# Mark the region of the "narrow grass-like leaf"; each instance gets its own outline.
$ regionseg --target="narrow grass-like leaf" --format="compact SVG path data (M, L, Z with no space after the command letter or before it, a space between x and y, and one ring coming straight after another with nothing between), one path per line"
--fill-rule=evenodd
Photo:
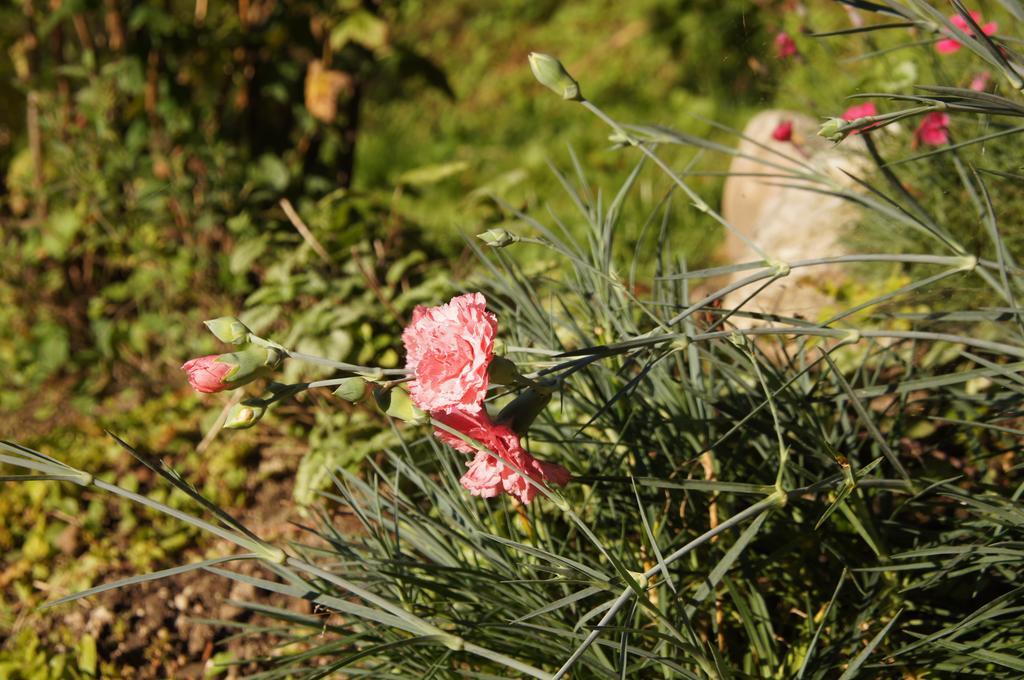
M40 605L41 610L47 609L104 592L164 578L201 569L206 569L214 565L240 560L253 559L260 559L260 555L250 553L216 558L135 576L104 584L57 599Z
M743 531L734 543L702 581L700 586L692 597L685 610L685 616L692 617L698 605L704 601L714 590L725 575L734 565L744 551L760 530L769 515L761 514Z
M900 608L885 627L877 633L864 649L854 658L838 680L850 680L857 676L861 668L871 655L880 642L885 638L889 631L896 622L902 612Z
M814 654L817 643L826 624L844 583L847 577L847 571L844 567L843 573L840 576L835 589L824 610L821 616L821 620L809 644L797 674L797 680L802 679Z

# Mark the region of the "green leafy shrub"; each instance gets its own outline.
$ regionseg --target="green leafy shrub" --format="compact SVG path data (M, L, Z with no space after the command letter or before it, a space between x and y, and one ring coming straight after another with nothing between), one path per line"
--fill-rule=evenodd
M18 85L26 98L27 128L20 131L7 175L7 222L3 237L5 324L14 330L0 347L13 369L4 373L4 399L11 408L27 390L59 376L86 380L85 393L103 395L111 383L149 385L182 355L180 347L205 310L232 305L238 297L257 292L269 276L280 284L293 265L279 263L278 253L304 244L278 205L286 197L303 213L314 202L351 184L362 82L388 73L405 80L427 72L442 89L445 76L408 46L389 40L385 4L375 16L355 4L328 11L309 6L286 9L276 3L247 4L247 13L219 3L172 2L164 6L85 8L69 2L50 15L28 2L21 16L9 11L11 26L23 29L13 51ZM315 227L346 232L348 243L367 242L402 229L406 246L415 247L416 227L379 206L367 210L365 197L335 198ZM327 256L349 259L347 247L339 243Z

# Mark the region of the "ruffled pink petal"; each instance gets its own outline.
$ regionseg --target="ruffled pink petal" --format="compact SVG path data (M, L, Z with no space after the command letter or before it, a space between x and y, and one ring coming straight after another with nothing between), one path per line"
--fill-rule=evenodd
M402 333L407 355L406 367L415 374L416 379L409 384L411 399L420 409L447 413L456 410L477 412L487 392L488 382L487 370L493 355L493 344L497 329L497 318L486 310L486 301L481 293L472 293L453 298L449 303L431 308L416 308L412 322Z
M187 379L192 388L198 392L205 393L213 393L226 390L231 387L225 380L228 374L233 369L232 365L218 361L219 355L209 355L189 360L180 367L187 373Z
M485 452L479 452L475 458L469 463L469 469L460 479L461 485L473 495L485 498L495 497L503 491L503 482L500 467L500 461Z
M537 464L540 466L543 478L547 482L560 486L566 486L570 480L571 476L568 470L560 465L543 461L537 460Z
M537 495L538 489L527 477L538 483L548 483L563 486L570 481L570 473L560 465L537 460L522 447L519 437L507 426L493 423L484 410L474 413L460 412L444 413L436 412L431 415L442 424L475 440L487 450L478 450L453 434L436 427L434 435L457 450L473 455L473 459L468 463L469 469L460 480L461 485L474 495L492 497L503 491L525 504L530 503Z

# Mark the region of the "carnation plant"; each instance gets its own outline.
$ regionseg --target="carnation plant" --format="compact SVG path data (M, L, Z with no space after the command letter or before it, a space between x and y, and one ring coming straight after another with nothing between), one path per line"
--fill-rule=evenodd
M630 125L610 117L553 56L532 53L529 64L540 83L607 125L613 142L638 160L629 180L609 194L592 186L583 172L559 176L578 213L535 216L502 205L518 227L481 233L479 273L465 294L418 309L403 335L404 367L383 369L312 356L253 333L235 318L212 320L209 329L234 350L188 361L183 367L199 391L250 390L228 417L227 428L258 426L268 409L304 390L332 389L338 397L390 416L402 444L370 459L361 474L337 468L305 541L271 546L151 455L120 442L132 455L196 501L196 514L187 514L68 466L55 457L6 442L0 461L25 472L5 479L48 479L86 485L159 510L234 543L237 552L104 585L52 601L52 607L115 588L200 568L306 607L244 602L262 623L238 625L241 633L274 634L282 645L260 660L255 678L332 676L606 678L1019 676L1024 669L1024 510L1019 462L1024 325L1017 302L1024 279L993 198L1017 168L982 167L972 149L994 138L1019 145L1021 63L1010 40L956 3L952 19L919 1L849 2L883 18L850 31L910 31L923 50L984 60L1013 94L937 85L904 95L874 95L888 110L862 108L827 121L821 133L838 142L856 132L879 167L850 190L800 157L760 161L772 180L851 200L917 250L873 249L785 262L751 242L760 260L692 271L674 243L675 227L696 209L746 239L687 183L704 154L736 154L731 148L659 127ZM752 298L794 274L827 265L900 273L905 282L818 319L759 314L718 304L738 289ZM885 157L901 143L958 179L963 215L939 214L917 200ZM630 248L619 237L638 178L649 171L663 181L664 199ZM294 384L276 381L289 361L335 368L332 378ZM989 131L954 142L961 121L982 120ZM671 147L692 153L687 167L665 160ZM741 277L724 287L697 285L736 273ZM914 123L886 137L882 129L897 121ZM1024 16L1015 2L1004 16Z

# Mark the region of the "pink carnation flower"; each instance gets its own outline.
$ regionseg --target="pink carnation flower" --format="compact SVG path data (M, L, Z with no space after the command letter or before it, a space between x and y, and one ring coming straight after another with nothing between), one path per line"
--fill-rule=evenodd
M969 85L969 89L975 91L982 92L987 89L991 75L989 71L984 71L975 75L974 75Z
M784 142L792 140L793 126L792 120L782 120L777 125L772 132L772 138L777 141Z
M475 440L501 458L486 451L480 451L461 439L441 429L435 429L435 435L442 441L462 452L475 455L468 464L469 468L459 481L473 495L491 499L504 491L527 505L538 493L536 488L502 459L506 460L535 481L564 486L570 481L570 473L560 465L537 460L522 447L519 437L507 426L492 423L484 410L474 414L457 411L448 414L433 414L437 420Z
M962 45L959 41L953 38L946 38L938 41L935 46L937 52L941 54L950 54L959 51ZM995 22L991 22L981 25L982 18L980 13L972 10L969 14L976 24L980 26L984 35L989 36L995 34L998 29L998 24ZM957 28L970 36L974 36L972 28L968 22L959 14L955 14L950 17L950 22Z
M878 114L877 108L873 102L866 102L864 103L851 106L842 114L841 118L846 121L852 121L865 117L874 116ZM858 134L862 131L870 129L879 125L873 124L853 131L851 134Z
M423 411L447 413L459 410L475 413L480 410L488 385L488 367L492 359L494 338L497 330L497 318L487 311L485 298L479 292L454 297L449 303L432 308L416 307L412 323L404 330L402 338L407 354L406 366L416 377L409 385L411 400Z
M209 355L189 360L180 367L186 372L188 381L192 388L198 392L205 393L214 393L229 389L231 385L226 382L226 378L235 366L230 364L218 361L219 355Z
M923 117L917 129L914 134L914 147L916 148L920 143L928 146L940 146L949 143L949 133L948 128L950 120L948 114L939 112L932 112Z
M841 115L842 119L846 121L852 121L861 118L877 115L877 108L873 102L867 102L851 106Z
M787 32L779 32L774 39L774 44L778 58L784 60L796 56L798 52L796 44L792 37Z

